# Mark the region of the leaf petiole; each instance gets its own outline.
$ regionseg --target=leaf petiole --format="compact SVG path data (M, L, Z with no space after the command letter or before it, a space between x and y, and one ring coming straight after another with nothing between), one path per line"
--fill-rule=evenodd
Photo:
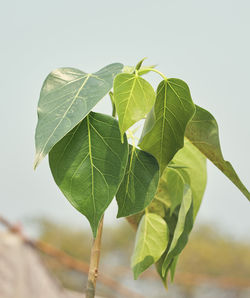
M159 74L165 81L169 80L167 78L163 73L156 69L152 68L148 67L150 68L143 68L144 73L146 71L152 71ZM140 75L140 70L138 70L138 74Z

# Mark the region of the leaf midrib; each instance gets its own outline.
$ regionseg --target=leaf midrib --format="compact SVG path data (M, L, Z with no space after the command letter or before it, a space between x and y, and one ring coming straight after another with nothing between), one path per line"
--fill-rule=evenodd
M88 134L89 152L89 156L91 167L91 180L92 184L91 193L93 205L94 211L94 224L96 221L96 209L94 197L94 167L92 153L92 149L91 138L90 129L89 116L87 116L87 124Z
M38 155L37 153L37 157L35 162L35 166L37 165L40 159L40 156L43 155L44 150L46 147L48 143L59 126L65 118L65 117L72 106L76 100L81 91L86 84L88 80L91 75L92 74L88 74L85 79L83 83L77 92L68 108L67 109L54 129L48 138L42 149L40 151Z
M124 131L124 119L126 115L128 107L130 103L131 97L132 99L132 94L135 87L136 80L139 78L135 77L134 78L134 79L132 87L130 91L129 96L127 102L127 104L123 115L122 124L121 126L123 131Z

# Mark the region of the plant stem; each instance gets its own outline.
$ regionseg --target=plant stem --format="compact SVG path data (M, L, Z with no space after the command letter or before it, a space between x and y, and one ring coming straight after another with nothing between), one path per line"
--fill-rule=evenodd
M98 275L98 269L100 256L101 242L102 233L103 225L103 218L105 217L102 217L101 221L100 221L97 233L96 238L93 239L93 242L91 250L90 262L89 269L87 286L86 293L86 298L94 298L95 296L96 282Z
M158 74L166 81L169 80L167 78L163 73L158 70L154 68L147 67L142 70L144 71L150 71L154 72ZM140 75L140 70L138 72Z

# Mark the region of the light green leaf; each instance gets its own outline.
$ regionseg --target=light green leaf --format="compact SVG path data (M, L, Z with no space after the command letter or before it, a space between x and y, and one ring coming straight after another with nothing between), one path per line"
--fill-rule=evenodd
M71 131L58 143L54 146L49 155L50 168L56 183L69 201L74 207L88 218L95 237L99 222L105 210L113 199L124 176L128 157L128 145L126 136L123 145L120 140L120 133L117 120L112 117L105 115L91 112L82 122Z
M184 190L184 194L183 198L178 215L178 218L171 243L164 261L162 267L162 273L164 276L171 263L173 260L173 258L180 254L180 253L183 249L185 246L188 240L188 236L193 226L193 210L192 197L192 193L191 189L188 187Z
M134 252L132 258L132 266L134 274L134 278L137 279L139 275L147 269L147 268L158 260L166 248L168 243L168 237L169 237L167 224L161 217L155 214L150 213L146 213L141 220L137 231Z
M196 105L196 112L192 120L187 127L186 134L185 134L192 144L198 148L208 159L214 163L214 165L220 169L239 189L250 201L250 194L239 178L232 166L229 162L224 160L221 150L220 145L218 127L217 123L215 119L209 112L202 108Z
M123 136L124 132L129 128L135 123L145 117L151 109L155 101L155 93L151 85L145 80L136 74L123 73L118 75L117 75L114 81L114 99L118 116L121 135Z
M97 72L92 74L88 74L77 69L71 68L60 68L50 73L43 84L38 105L38 120L35 137L36 143L36 153L34 167L36 167L39 163L58 141L64 137L67 133L77 125L108 92L112 87L114 76L121 72L123 65L118 63L117 63L106 66Z
M158 164L156 160L153 156L130 145L129 156L127 166L126 173L118 191L116 195L116 199L118 204L118 213L117 217L122 217L131 215L139 212L145 209L150 203L153 199L158 185L159 177L159 168Z
M189 185L192 191L193 201L193 213L195 218L199 209L204 193L206 186L207 180L206 159L202 153L187 139L185 137L184 147L178 151L173 160L173 166L175 166L175 171L179 173L182 177L185 183Z
M206 159L202 153L186 139L185 140L184 147L178 151L171 163L165 170L162 175L155 198L149 208L150 212L155 212L165 218L168 224L170 232L170 243L174 236L175 228L177 223L179 210L175 207L181 195L176 193L177 197L173 194L176 188L175 185L178 178L177 174L182 177L182 181L186 184L190 185L192 191L193 203L193 220L194 220L200 205L206 185L206 179L207 175L206 170ZM175 260L179 255L172 258L171 264L169 264L168 268L164 274L162 274L162 265L166 257L168 250L166 250L164 254L157 263L156 266L158 272L165 286L167 282L167 276L169 269L171 274L171 279L173 279L176 263L175 265ZM179 192L184 190L184 184L179 184L178 188ZM172 173L173 179L169 178ZM176 178L174 175L175 172Z
M160 179L159 185L155 196L155 201L161 202L160 209L162 209L162 217L164 217L165 213L164 209L169 209L170 211L170 215L172 215L177 206L181 204L183 198L184 184L185 182L183 176L179 172L172 168L166 168Z
M138 146L145 151L152 154L157 159L160 166L160 172L162 172L178 150L184 146L184 135L187 124L195 112L195 107L192 101L189 89L186 83L178 79L169 79L161 82L158 87L156 101L153 109L149 114L145 122L141 138Z

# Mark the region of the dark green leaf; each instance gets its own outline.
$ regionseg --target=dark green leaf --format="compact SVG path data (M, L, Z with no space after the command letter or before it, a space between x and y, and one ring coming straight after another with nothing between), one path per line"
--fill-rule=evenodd
M74 207L88 218L95 237L99 222L103 214L115 195L125 173L126 166L128 155L128 145L126 137L123 145L120 140L120 133L117 121L112 117L105 115L91 112L82 122L71 131L58 143L54 146L49 155L50 168L56 183L69 201Z
M145 80L138 75L134 74L124 73L117 75L114 81L114 100L118 116L121 135L123 136L124 132L134 124L138 121L145 117L151 109L155 101L155 93L151 85Z
M92 74L88 74L77 69L71 68L61 68L54 71L49 74L44 83L42 88L38 105L38 121L35 138L36 142L36 154L34 166L35 168L38 164L57 142L61 139L82 120L92 109L108 92L112 87L114 76L122 71L123 64L116 63L107 66L97 72Z
M186 83L178 79L169 79L166 81L162 81L157 88L157 95L154 109L149 114L145 122L139 145L141 149L152 154L157 159L160 166L161 174L174 155L179 149L183 147L184 141L184 135L187 124L195 111L195 107L192 101L189 89Z
M174 278L177 264L179 256L175 256L173 260L170 267L171 279L172 283L174 280Z
M155 158L151 155L132 146L128 146L130 147L129 157L125 176L116 196L117 202L119 207L117 217L122 217L131 215L139 212L145 209L150 203L154 197L157 187L159 179L159 167L157 162Z
M147 268L158 260L166 248L168 243L168 237L169 237L167 224L161 217L156 214L146 213L141 220L137 231L136 238L135 247L134 252L132 258L132 266L134 274L134 278L137 279L139 275L147 269Z
M231 164L227 161L224 160L221 150L220 145L218 127L217 123L215 119L209 112L202 108L196 105L196 112L192 120L187 127L186 133L186 137L209 159L214 163L214 165L220 169L240 190L250 201L250 194L237 175Z

